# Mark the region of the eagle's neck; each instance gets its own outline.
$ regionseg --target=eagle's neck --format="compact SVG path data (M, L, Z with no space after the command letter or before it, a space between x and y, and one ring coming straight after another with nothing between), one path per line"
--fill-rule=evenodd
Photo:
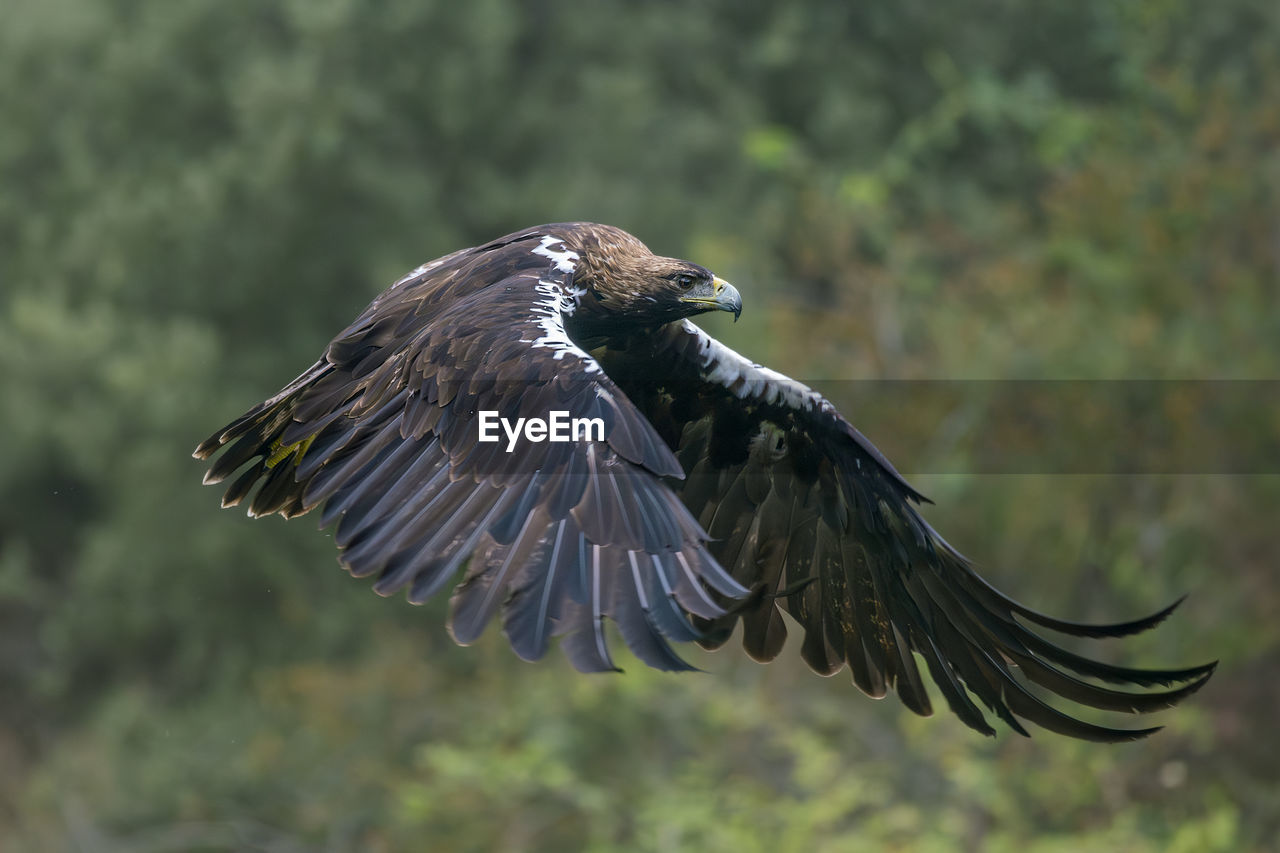
M629 349L641 341L652 336L661 322L637 324L634 319L622 317L600 309L598 305L593 305L593 296L589 291L580 297L578 309L563 319L566 332L573 341L587 351L603 346L613 349Z

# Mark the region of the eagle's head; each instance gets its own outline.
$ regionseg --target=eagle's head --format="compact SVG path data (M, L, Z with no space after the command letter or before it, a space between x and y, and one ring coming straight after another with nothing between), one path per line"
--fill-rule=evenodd
M603 321L609 319L636 326L659 325L710 311L730 311L737 319L742 309L741 296L733 286L703 267L688 261L656 255L633 235L609 225L577 224L564 232L564 241L578 256L574 284L586 290L580 301L583 311Z

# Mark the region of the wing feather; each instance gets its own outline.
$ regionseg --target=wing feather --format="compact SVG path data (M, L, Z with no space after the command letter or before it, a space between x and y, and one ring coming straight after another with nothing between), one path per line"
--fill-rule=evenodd
M1119 637L1148 630L1169 616L1179 602L1141 619L1090 625L1039 613L996 590L924 520L916 507L925 501L872 444L819 395L798 382L750 362L684 321L647 331L640 340L581 348L569 333L565 319L578 307L573 243L594 227L580 223L531 229L424 264L377 297L306 372L197 446L196 457L211 460L205 482L230 481L223 505L248 503L250 515L299 515L320 507L321 526L334 525L340 561L353 576L376 576L374 591L422 603L463 573L451 599L449 631L460 644L474 642L497 615L516 655L532 661L544 655L553 638L580 671L617 670L607 643L606 620L614 620L625 643L644 663L662 669L690 669L669 643L723 644L741 620L744 647L757 661L773 660L786 642L788 613L802 630L801 656L817 672L831 675L848 664L854 684L873 697L893 690L915 714L932 713L918 658L957 717L985 735L994 733L981 706L1023 735L1022 720L1075 737L1106 742L1141 738L1155 728L1122 729L1085 722L1043 700L1036 690L1077 706L1138 714L1165 709L1201 689L1215 666L1144 670L1113 665L1064 649L1037 631L1046 630L1083 638ZM481 410L512 419L558 411L603 422L605 435L570 443L526 443L517 454L479 437Z
M1091 740L1114 741L1141 738L1156 729L1120 729L1083 722L1045 703L1027 688L1029 682L1073 704L1111 711L1143 713L1169 707L1202 687L1214 666L1144 670L1113 666L1063 649L1030 629L1029 625L1079 637L1118 637L1149 629L1167 617L1177 603L1140 620L1094 625L1053 618L1024 606L995 589L924 521L915 506L925 501L874 446L819 395L799 383L747 361L686 321L668 326L644 345L603 354L602 365L653 423L661 425L688 477L674 487L711 536L710 553L738 582L758 593L705 622L703 644L712 648L727 638L735 619L743 621L743 647L757 660L771 660L779 651L787 630L780 613L788 612L804 630L800 654L814 671L828 675L848 664L855 684L872 697L893 689L908 708L925 716L932 707L916 658L917 654L953 712L972 729L993 734L975 698L1015 731L1026 734L1019 717L1055 732ZM1138 688L1168 687L1141 693L1105 688L1064 672Z
M700 637L688 616L721 617L727 603L746 594L706 551L707 534L663 480L684 474L674 454L645 417L566 331L564 317L574 306L573 270L535 250L574 238L574 226L559 226L555 235L536 229L428 264L393 285L327 346L323 358L279 392L198 446L196 456L213 459L206 480L215 483L236 475L223 500L228 506L247 501L252 514L298 515L319 507L321 526L333 526L340 562L355 577L375 576L374 591L386 596L407 588L409 600L420 604L466 570L451 599L450 631L460 643L472 643L501 610L504 630L517 654L530 660L542 656L554 635L577 667L613 669L602 623L613 618L631 649L648 663L668 669L688 669L667 643ZM568 443L528 443L509 454L505 435L497 442L480 441L478 412L490 410L510 419L564 411L574 418L600 418L605 435Z

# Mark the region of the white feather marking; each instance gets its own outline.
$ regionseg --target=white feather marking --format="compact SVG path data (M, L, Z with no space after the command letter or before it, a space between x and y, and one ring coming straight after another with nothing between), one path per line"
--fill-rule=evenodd
M540 245L532 250L532 253L549 258L554 262L556 270L563 273L573 273L576 267L574 262L578 260L580 256L577 252L566 249L557 252L552 246L564 247L562 239L549 235L542 237Z
M564 328L563 315L572 314L581 292L567 292L559 283L540 279L535 288L542 298L535 302L533 309L534 321L543 333L535 340L521 339L535 347L554 349L553 359L560 360L567 354L580 360L582 369L587 373L600 372L599 363L570 339Z
M771 404L783 403L794 408L826 408L831 406L822 396L805 385L778 372L753 362L708 335L687 319L682 322L683 331L696 337L704 380L724 386L740 398L755 397Z

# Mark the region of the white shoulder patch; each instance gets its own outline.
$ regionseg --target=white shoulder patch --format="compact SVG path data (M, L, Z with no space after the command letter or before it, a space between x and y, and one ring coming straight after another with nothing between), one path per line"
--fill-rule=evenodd
M683 332L697 337L703 379L727 387L739 399L751 397L773 404L782 403L794 408L809 409L831 408L831 404L809 387L778 372L753 362L708 335L686 318L682 323Z
M575 263L580 257L577 252L563 248L563 241L559 238L550 235L542 236L541 245L532 249L532 253L549 258L554 262L556 270L563 273L572 273L575 269ZM560 251L555 250L556 246L560 247Z
M586 373L602 372L598 362L582 349L569 337L564 328L563 317L576 309L576 296L567 292L559 283L541 279L534 286L541 298L534 304L533 313L535 322L542 332L541 336L533 340L521 339L537 348L550 348L554 350L553 359L561 361L567 353L580 360L582 367Z

